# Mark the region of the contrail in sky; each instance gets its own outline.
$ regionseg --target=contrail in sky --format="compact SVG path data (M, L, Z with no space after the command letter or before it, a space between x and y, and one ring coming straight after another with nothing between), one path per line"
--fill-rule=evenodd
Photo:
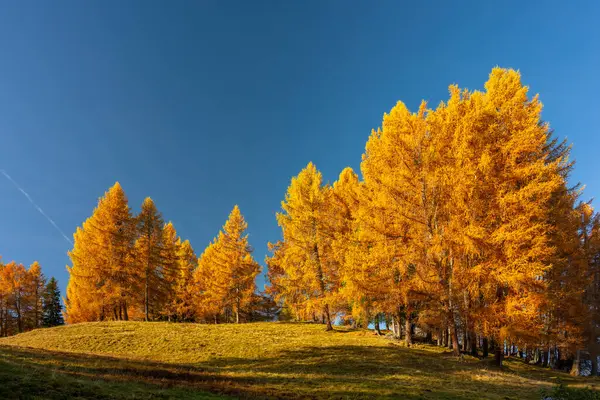
M40 214L46 218L50 223L64 238L68 242L73 246L73 243L58 226L52 218L51 218L35 203L27 192L19 186L5 170L0 170L0 172L20 191L37 210Z

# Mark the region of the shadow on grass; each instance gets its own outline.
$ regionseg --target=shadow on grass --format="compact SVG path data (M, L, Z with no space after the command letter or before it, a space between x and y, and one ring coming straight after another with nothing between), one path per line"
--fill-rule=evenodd
M174 395L178 398L192 397L193 391L203 391L240 398L264 398L343 399L347 398L424 399L476 399L485 398L508 399L539 399L539 388L551 381L549 376L519 371L516 376L489 369L486 361L469 360L461 362L449 355L435 353L421 349L409 349L391 344L387 346L342 346L304 347L297 350L280 352L277 357L253 359L231 358L217 358L198 364L170 364L141 360L0 346L0 369L11 368L21 374L73 378L82 381L139 384L150 391L178 388L188 391Z
M149 381L144 376L151 376L153 380L169 380L177 376L159 372L149 374L140 369L141 365L130 365L124 361L108 357L100 357L0 346L0 399L161 399L185 398L194 399L218 399L226 397L199 390L192 391L186 388ZM97 364L106 365L112 372L104 375Z

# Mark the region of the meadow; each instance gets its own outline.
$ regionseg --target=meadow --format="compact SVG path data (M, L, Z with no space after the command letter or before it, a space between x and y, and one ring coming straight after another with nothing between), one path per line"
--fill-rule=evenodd
M559 382L575 388L600 386L598 378L572 377L566 373L526 364L516 358L508 358L502 369L495 367L490 359L480 359L469 356L454 357L448 349L422 344L407 348L400 342L375 334L368 330L352 330L338 327L332 332L325 332L323 325L303 323L262 323L210 325L157 322L100 322L78 324L37 330L0 340L0 398L45 398L58 399L71 398L120 399L179 398L202 399L229 398L388 399L541 399L541 390L549 390Z

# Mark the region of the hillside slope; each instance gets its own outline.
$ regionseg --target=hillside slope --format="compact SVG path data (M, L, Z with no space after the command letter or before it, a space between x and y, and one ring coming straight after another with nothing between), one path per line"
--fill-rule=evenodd
M573 386L597 385L598 379L573 378L567 374L531 366L509 359L502 371L495 369L489 361L466 357L458 359L438 347L421 345L410 349L367 331L345 331L325 332L322 325L279 323L259 323L236 325L213 325L124 322L82 324L37 330L12 337L0 339L0 377L17 376L11 387L46 382L57 398L74 397L91 398L84 393L93 393L95 398L117 398L126 391L128 398L211 398L206 392L244 398L318 398L493 399L539 399L541 388L550 388L558 379ZM63 384L84 391L59 395Z

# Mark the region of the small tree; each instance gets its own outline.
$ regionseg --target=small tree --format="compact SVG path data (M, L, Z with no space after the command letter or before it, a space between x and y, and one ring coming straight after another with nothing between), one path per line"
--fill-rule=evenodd
M53 276L46 285L43 297L42 322L44 327L50 327L64 324L62 313L62 306L60 300L60 291L56 280Z

